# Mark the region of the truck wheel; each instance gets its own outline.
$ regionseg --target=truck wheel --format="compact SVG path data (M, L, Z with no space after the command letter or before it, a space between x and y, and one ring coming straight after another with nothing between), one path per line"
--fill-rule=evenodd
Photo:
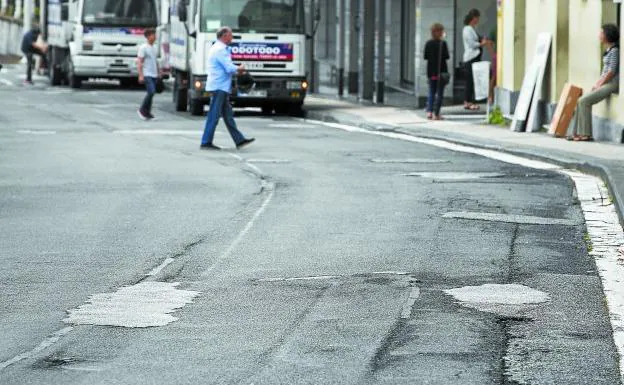
M289 115L293 116L294 117L304 117L303 104L304 103L292 103L290 106L289 111Z
M173 90L172 94L175 107L176 111L187 111L187 92L184 88L180 87L180 82L178 76L176 76L174 82Z
M58 63L58 53L56 52L56 48L52 47L49 60L50 65L49 72L50 82L52 86L56 86L60 85L62 81L61 74L60 63Z
M195 116L199 116L204 114L204 104L201 102L195 99L189 99L189 109L191 114Z
M73 62L72 64L70 61L69 67L68 80L70 88L72 88L77 89L81 87L82 83L82 78L74 74Z
M272 114L273 110L273 106L269 105L265 105L261 106L262 115L268 116Z
M278 104L275 106L275 110L276 114L280 115L284 115L289 113L290 109L290 106L287 104Z

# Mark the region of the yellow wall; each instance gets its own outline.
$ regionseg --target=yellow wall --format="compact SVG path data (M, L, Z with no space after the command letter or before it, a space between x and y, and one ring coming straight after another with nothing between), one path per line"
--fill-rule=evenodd
M526 0L503 0L502 5L502 27L499 33L497 47L497 52L501 53L498 57L499 61L498 64L500 75L498 82L499 86L508 90L514 91L518 91L521 87L525 69L525 22Z
M526 66L528 67L533 59L535 53L535 49L538 33L549 32L552 37L551 51L549 65L545 74L545 81L547 81L547 98L551 103L556 103L563 88L568 79L569 24L569 14L570 0L525 0L526 6Z
M570 0L570 40L573 44L569 54L569 78L570 82L583 88L585 92L591 91L592 87L600 76L601 71L603 47L599 43L598 37L603 23L614 22L617 14L615 5L612 1L590 0ZM606 101L595 106L593 110L594 115L606 118L612 119L620 124L624 124L624 97L620 95L614 95ZM621 75L620 89L624 90L624 83ZM621 58L620 62L621 70L624 69Z

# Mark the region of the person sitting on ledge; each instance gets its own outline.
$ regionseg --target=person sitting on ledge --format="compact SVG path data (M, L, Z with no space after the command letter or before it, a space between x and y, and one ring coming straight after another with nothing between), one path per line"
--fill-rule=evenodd
M581 141L592 141L592 106L606 99L613 93L618 92L619 88L619 31L617 26L613 24L605 24L602 28L600 35L600 42L605 45L607 49L603 57L603 69L600 77L593 87L591 92L581 97L578 102L577 109L575 132L568 140Z

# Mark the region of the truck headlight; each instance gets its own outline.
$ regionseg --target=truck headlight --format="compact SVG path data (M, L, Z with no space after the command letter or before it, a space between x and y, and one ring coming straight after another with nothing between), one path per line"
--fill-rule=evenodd
M92 41L84 40L82 45L82 49L85 51L88 51L93 50L94 44Z
M203 85L201 81L200 80L196 80L194 83L194 87L198 90L202 89L204 87L202 87Z
M298 89L296 90L302 89L304 90L308 88L308 84L307 81L287 81L286 84L286 88L289 89Z

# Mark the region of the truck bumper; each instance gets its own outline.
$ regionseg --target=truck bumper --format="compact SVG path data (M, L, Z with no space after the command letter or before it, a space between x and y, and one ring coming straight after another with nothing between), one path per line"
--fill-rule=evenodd
M247 94L238 93L234 83L232 88L232 92L230 98L233 104L240 107L257 107L274 104L303 104L307 91L307 82L305 78L277 78L255 77L256 83L254 89ZM210 93L205 90L206 76L194 76L191 85L191 98L206 103L210 100Z
M137 77L138 73L136 65L136 57L97 56L81 55L75 55L72 60L75 75L87 77L108 78L116 78Z

